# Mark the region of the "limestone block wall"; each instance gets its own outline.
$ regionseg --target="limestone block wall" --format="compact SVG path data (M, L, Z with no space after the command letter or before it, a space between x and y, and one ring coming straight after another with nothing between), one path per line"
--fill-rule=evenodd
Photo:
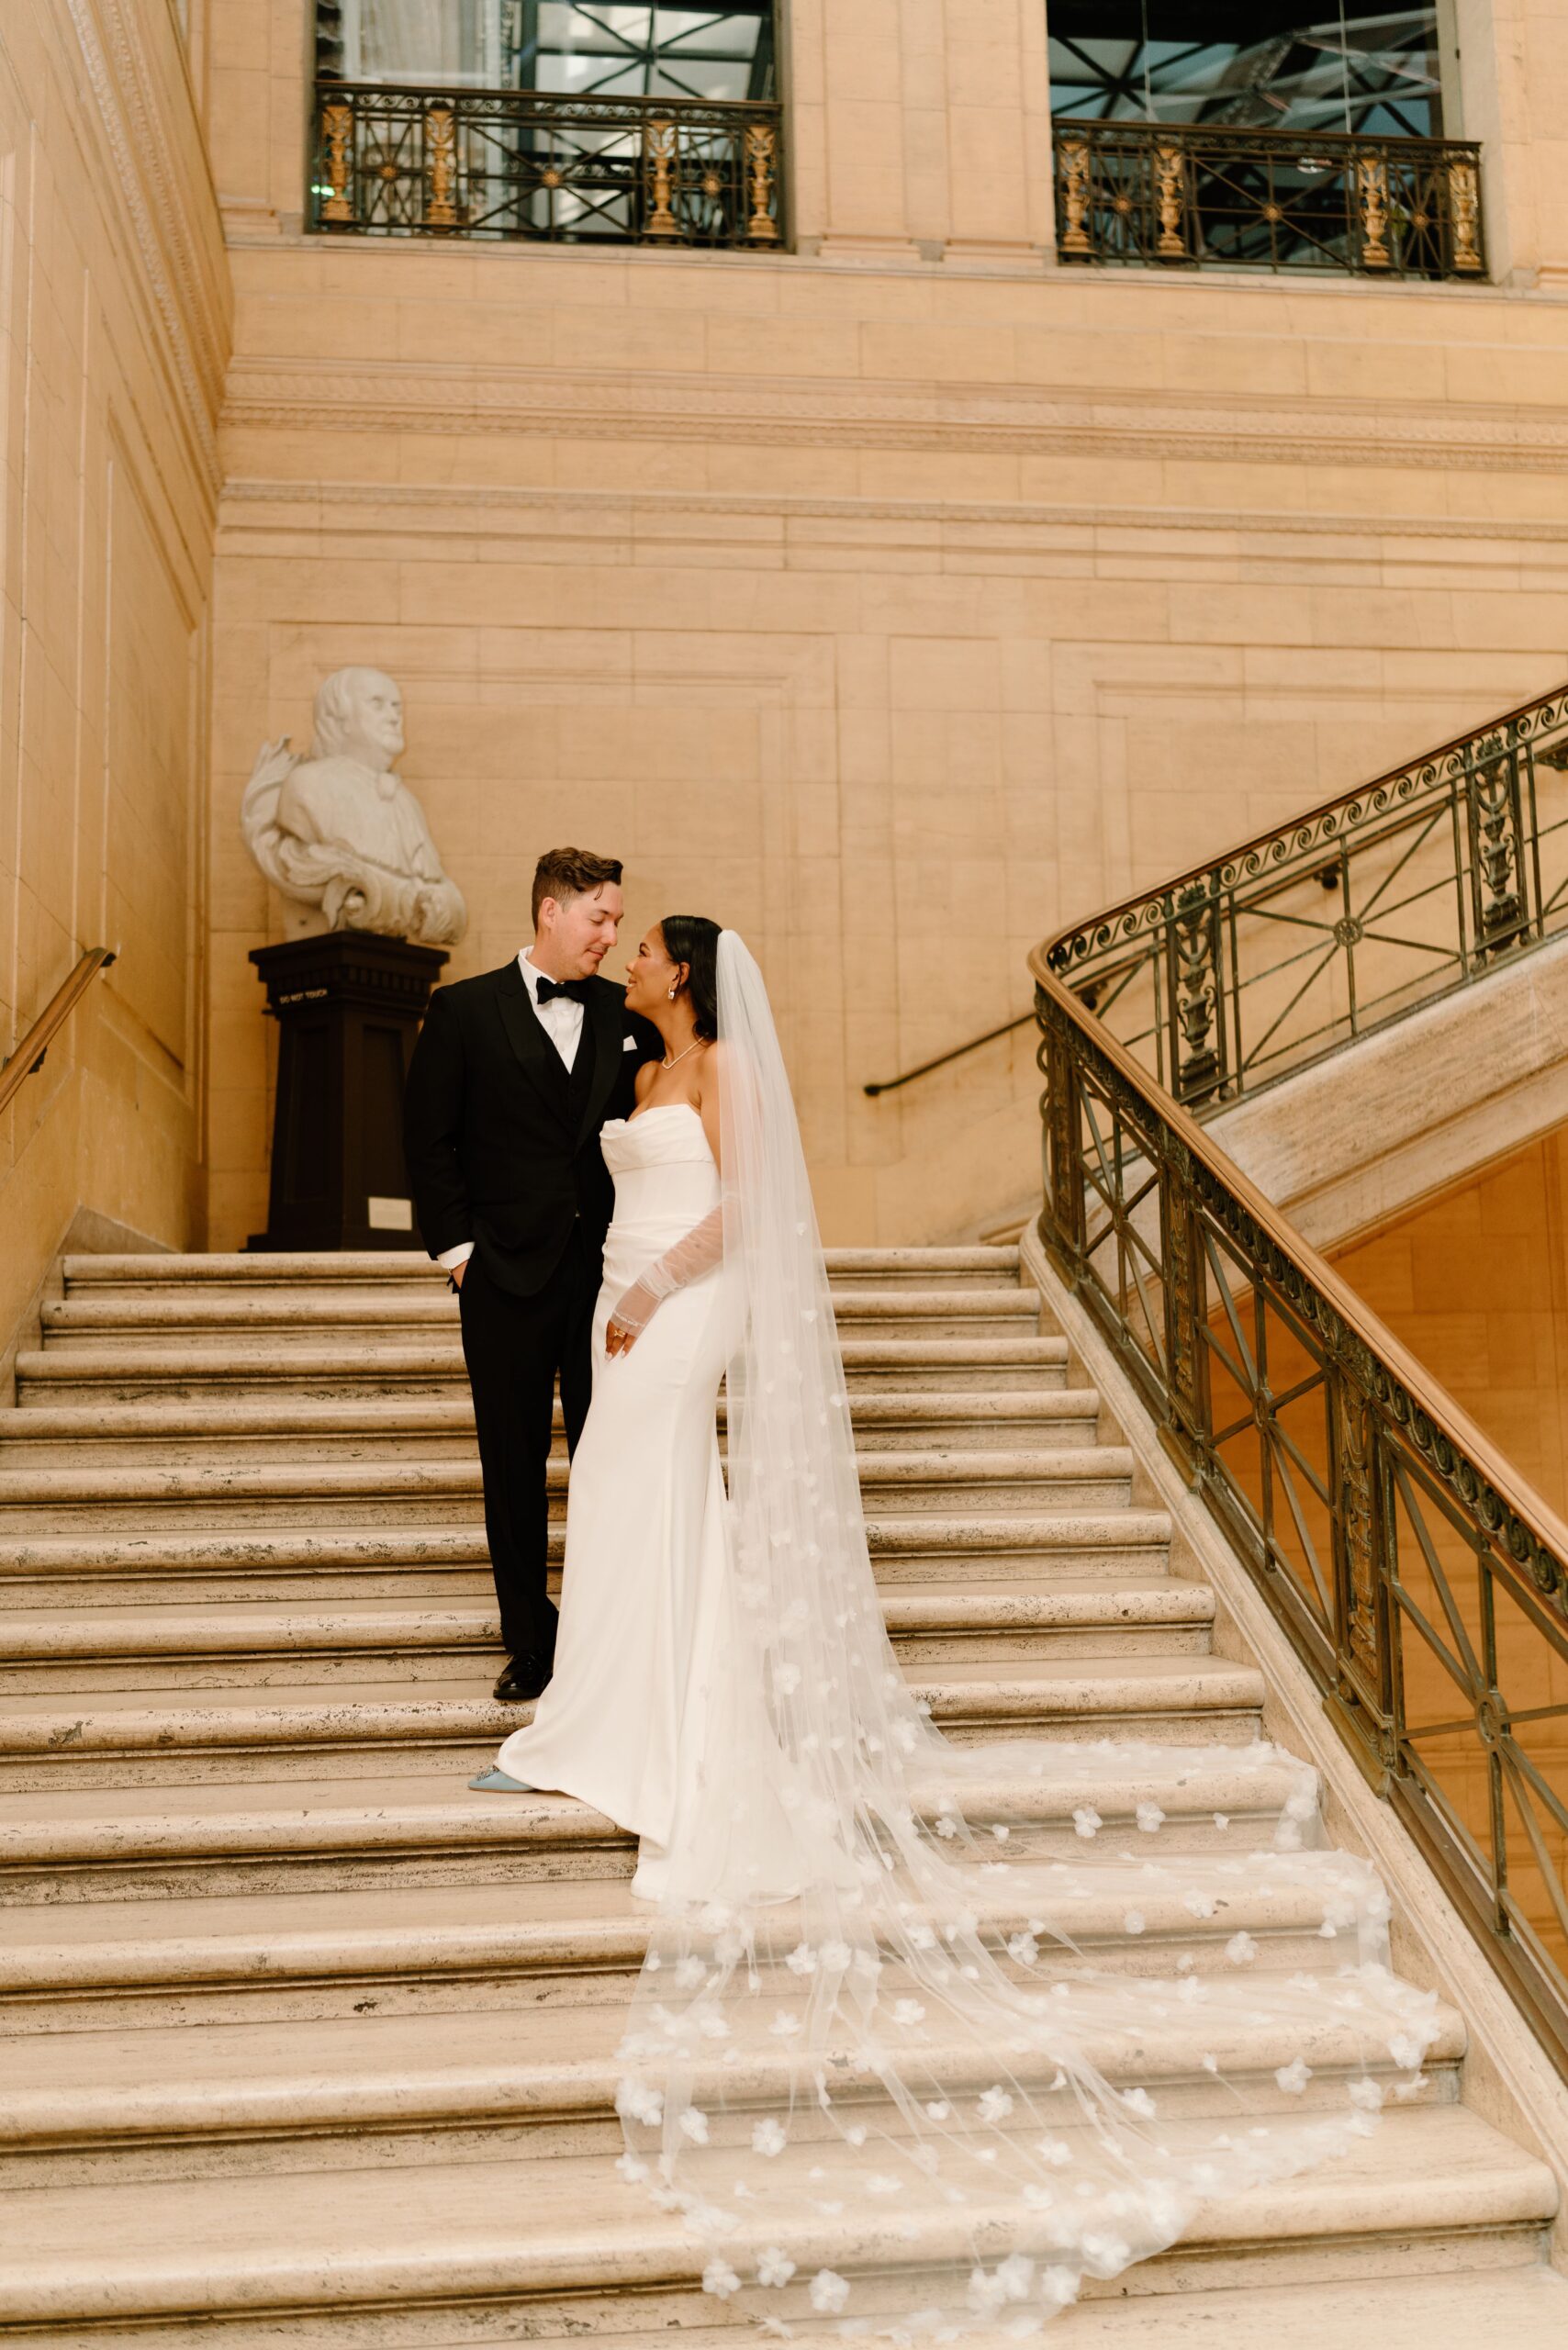
M409 709L409 776L476 918L456 969L499 962L520 938L533 855L564 836L626 854L634 926L673 903L708 909L756 934L783 1004L826 1222L837 1238L939 1238L1023 1200L1035 1179L1034 1073L1026 1036L874 1103L858 1091L1026 1009L1025 948L1054 924L1306 805L1568 675L1568 309L1506 289L1214 284L774 258L331 246L319 241L233 250L238 308L218 563L213 784L214 1234L232 1240L261 1211L266 1130L264 1044L245 950L267 935L269 910L234 845L237 798L263 735L306 729L313 683L340 661L374 660L401 678Z
M404 684L411 748L404 766L475 914L455 973L500 962L526 930L526 878L539 848L572 837L627 856L633 929L673 905L709 910L754 935L778 996L826 1227L834 1239L935 1239L976 1230L1025 1203L1037 1180L1036 1080L1027 1031L874 1103L860 1091L1026 1009L1025 948L1050 928L1568 677L1568 308L1544 279L1542 207L1513 204L1505 284L1425 285L1058 269L1052 254L1043 11L1030 0L868 0L851 11L795 0L787 21L794 252L763 256L336 241L304 234L306 11L291 0L208 0L206 86L237 298L216 586L211 832L211 1233L227 1246L258 1225L265 1193L268 1042L246 953L277 921L235 843L238 796L263 736L308 733L310 691L331 666L373 660ZM1520 76L1563 80L1551 24L1524 13L1505 39L1489 16L1465 37L1473 102L1530 151ZM1502 140L1495 226L1510 199Z
M168 0L8 0L0 26L0 1024L8 1051L88 945L110 944L121 954L0 1125L0 1353L79 1203L172 1245L205 1229L200 1174L207 870L207 612L218 468L217 421L228 342L228 275L194 96Z

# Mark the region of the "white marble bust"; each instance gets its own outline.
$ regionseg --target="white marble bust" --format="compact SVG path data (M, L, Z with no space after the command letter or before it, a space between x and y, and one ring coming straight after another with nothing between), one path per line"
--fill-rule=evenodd
M325 679L314 700L315 733L308 758L298 759L285 738L263 745L241 802L241 832L252 857L286 901L290 936L337 929L374 932L431 945L455 945L467 922L465 901L442 867L418 799L392 770L404 747L401 694L393 679L374 668L351 666Z

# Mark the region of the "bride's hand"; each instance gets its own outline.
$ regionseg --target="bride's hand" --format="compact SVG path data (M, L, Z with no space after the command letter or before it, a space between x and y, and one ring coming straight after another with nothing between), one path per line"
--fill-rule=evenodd
M635 1342L636 1333L623 1328L612 1318L607 1326L605 1344L607 1356L612 1359L630 1350Z

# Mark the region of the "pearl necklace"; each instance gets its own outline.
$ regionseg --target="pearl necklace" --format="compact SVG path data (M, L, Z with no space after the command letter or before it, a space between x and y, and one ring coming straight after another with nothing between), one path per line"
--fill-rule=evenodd
M692 1044L672 1058L666 1058L661 1061L660 1068L666 1070L672 1069L691 1053L700 1044L705 1041L700 1037L694 1037Z

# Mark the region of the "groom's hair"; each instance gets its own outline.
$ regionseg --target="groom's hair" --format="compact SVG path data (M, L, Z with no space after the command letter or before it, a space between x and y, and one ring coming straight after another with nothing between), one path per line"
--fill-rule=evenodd
M532 912L536 927L542 905L546 897L560 901L592 891L608 883L619 884L622 872L622 861L572 847L564 847L546 852L537 862L532 883Z

